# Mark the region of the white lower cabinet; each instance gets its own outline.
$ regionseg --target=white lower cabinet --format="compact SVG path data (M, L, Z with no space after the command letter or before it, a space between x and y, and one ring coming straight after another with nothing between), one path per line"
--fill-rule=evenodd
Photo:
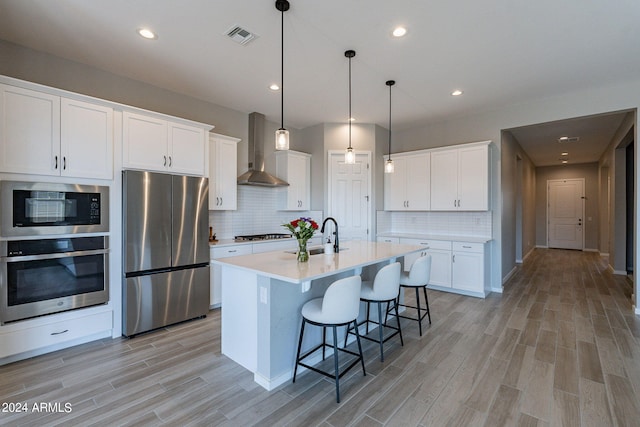
M221 302L221 266L210 262L210 308L215 308L220 306ZM242 244L244 245L239 245L219 247L210 247L210 259L216 259L225 258L235 256L251 254L252 252L252 244Z
M99 335L110 336L113 328L113 312L110 308L100 312L88 314L82 310L77 310L59 315L46 316L50 319L60 319L46 322L41 318L13 323L0 328L0 360L4 358L55 346L63 345L68 342L81 340L85 337L94 337Z
M429 287L439 290L447 291L482 297L486 297L485 286L488 282L488 269L486 264L488 260L484 243L426 239L400 238L398 243L424 246L424 250L404 257L404 270L409 271L412 264L419 256L431 255L432 261ZM387 237L384 239L394 239Z
M457 242L453 242L452 263L452 287L458 289L473 292L484 293L485 281L485 245L481 243Z

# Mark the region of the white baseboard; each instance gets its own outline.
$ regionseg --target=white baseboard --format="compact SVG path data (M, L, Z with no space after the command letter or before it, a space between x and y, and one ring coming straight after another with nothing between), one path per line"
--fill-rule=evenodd
M524 255L523 259L523 263L534 251L535 247L533 247Z
M584 248L583 251L586 252L599 252L599 250L597 249L588 248Z
M545 245L537 245L534 247L538 248L543 249L548 249L549 247Z
M491 292L500 293L500 294L503 293L503 287L496 288L492 287L491 288L490 287L491 291Z
M613 267L609 266L611 268L612 274L616 275L620 275L627 276L627 272L625 271L618 270L614 270Z
M511 271L507 273L507 275L503 278L502 282L502 286L503 285L514 275L517 270L517 267L514 266ZM493 292L493 287L492 290Z

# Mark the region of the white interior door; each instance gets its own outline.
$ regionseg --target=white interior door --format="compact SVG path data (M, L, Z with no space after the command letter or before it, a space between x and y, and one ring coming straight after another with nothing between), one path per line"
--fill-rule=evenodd
M344 164L344 152L329 152L330 175L328 200L329 204L327 215L335 218L339 225L339 236L341 240L369 240L370 218L370 153L356 153L356 161L354 165Z
M583 250L584 230L584 179L578 179L552 180L548 181L548 245L550 248L573 249Z

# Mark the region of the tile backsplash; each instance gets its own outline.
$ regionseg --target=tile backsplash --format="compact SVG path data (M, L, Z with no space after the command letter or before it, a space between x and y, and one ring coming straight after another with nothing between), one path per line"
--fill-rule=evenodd
M236 211L209 211L209 223L218 239L231 239L238 235L244 235L268 233L284 233L288 231L280 225L303 216L312 218L317 222L321 223L323 219L323 211L284 211L278 210L278 195L282 188L274 188L242 185L238 187L238 205Z
M486 212L417 212L377 211L377 233L425 234L444 235L460 235L478 237L492 237L492 215L490 211Z

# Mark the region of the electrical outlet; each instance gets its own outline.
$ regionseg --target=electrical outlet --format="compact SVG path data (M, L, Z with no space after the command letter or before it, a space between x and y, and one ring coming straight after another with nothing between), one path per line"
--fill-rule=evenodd
M268 303L267 296L267 289L264 287L260 287L260 301L262 304L266 304Z

